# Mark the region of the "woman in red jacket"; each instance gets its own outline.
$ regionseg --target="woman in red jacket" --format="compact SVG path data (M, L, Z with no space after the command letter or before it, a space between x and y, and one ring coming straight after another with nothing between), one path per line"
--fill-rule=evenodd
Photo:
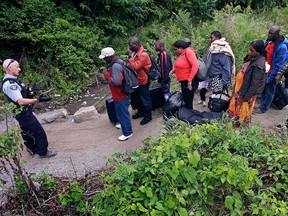
M198 81L195 77L198 70L198 62L193 48L190 48L191 42L186 42L182 40L178 40L173 43L174 50L175 55L176 53L177 58L174 63L174 68L169 72L170 78L173 73L176 73L176 79L180 82L183 99L185 103L185 107L189 109L193 109L193 100L195 91L198 87Z

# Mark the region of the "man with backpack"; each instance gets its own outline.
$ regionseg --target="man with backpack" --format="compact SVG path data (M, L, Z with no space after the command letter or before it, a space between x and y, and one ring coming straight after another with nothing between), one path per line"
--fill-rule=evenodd
M140 125L144 125L148 123L152 120L152 103L149 88L150 83L149 81L148 74L150 70L152 64L151 63L150 57L148 53L144 51L144 47L140 44L139 38L134 37L129 40L128 46L128 53L129 63L131 66L136 72L138 77L139 83L139 88L137 92L135 93L139 92L141 103L140 103L138 108L138 112L131 117L134 119L145 117L141 120Z
M130 95L122 91L122 89L124 74L123 76L124 70L124 61L115 55L114 49L110 47L105 47L107 48L102 49L99 58L105 60L109 65L108 69L105 67L101 67L100 69L104 74L109 86L112 96L114 103L117 118L121 126L122 131L122 135L118 137L118 141L124 141L132 137L132 129L129 111L128 110L130 98Z

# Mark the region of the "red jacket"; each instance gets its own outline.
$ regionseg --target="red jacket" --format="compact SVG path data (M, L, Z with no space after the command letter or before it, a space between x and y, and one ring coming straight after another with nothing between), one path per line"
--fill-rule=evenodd
M126 93L122 92L121 87L123 79L123 67L121 64L115 63L114 63L117 58L119 58L117 55L112 61L109 68L108 69L108 73L105 74L105 77L108 82L109 87L112 95L113 101L119 101L125 98L127 95Z
M144 52L144 48L142 45L139 50L137 52L134 58L130 58L129 61L129 63L134 70L136 71L139 82L139 85L143 85L147 84L148 80L148 78L147 71L148 73L152 65L151 62L149 55L147 52Z
M176 77L178 81L183 81L187 80L190 82L192 81L196 74L198 70L198 62L193 48L187 48L182 51L182 53L177 58L174 63L174 66L173 73L176 73Z

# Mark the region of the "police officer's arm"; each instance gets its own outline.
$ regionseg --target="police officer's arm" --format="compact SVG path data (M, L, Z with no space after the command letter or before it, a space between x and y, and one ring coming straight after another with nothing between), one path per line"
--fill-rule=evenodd
M39 101L37 100L39 99L34 98L30 99L31 98L19 98L16 102L20 105L25 105L34 104Z
M3 90L4 94L5 94L13 101L19 104L20 105L26 105L33 104L37 102L37 99L35 99L23 98L21 92L21 88L18 84L14 83L10 84L9 82L5 82L3 85Z

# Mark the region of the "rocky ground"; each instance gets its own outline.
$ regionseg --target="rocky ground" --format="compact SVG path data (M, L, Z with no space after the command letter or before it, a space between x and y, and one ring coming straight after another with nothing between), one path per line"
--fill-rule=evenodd
M70 114L73 114L79 107L84 106L95 105L97 110L100 114L96 118L80 123L71 122L71 116L62 122L44 124L43 126L47 133L49 142L49 148L58 152L57 156L49 159L41 159L36 156L31 156L25 150L23 153L27 171L31 173L40 173L44 171L52 175L62 177L74 177L83 175L86 173L95 171L106 165L111 155L117 152L128 153L139 147L143 146L143 141L146 137L160 134L163 129L163 118L159 109L153 111L153 120L149 124L142 126L138 125L141 119L132 120L133 133L133 137L126 141L122 142L117 140L117 137L121 135L121 131L111 124L106 113L104 113L105 109L104 102L109 93L106 89L99 90L99 86L91 89L85 94L69 105L61 106L67 109ZM284 121L287 117L288 113L288 106L281 111L272 105L268 112L264 114L257 114L253 115L252 123L260 125L270 131L275 132L273 128L277 124ZM194 108L201 111L209 111L208 108L196 104L200 96L196 94L194 102ZM5 130L5 126L2 122L0 132ZM136 111L131 110L132 114Z

